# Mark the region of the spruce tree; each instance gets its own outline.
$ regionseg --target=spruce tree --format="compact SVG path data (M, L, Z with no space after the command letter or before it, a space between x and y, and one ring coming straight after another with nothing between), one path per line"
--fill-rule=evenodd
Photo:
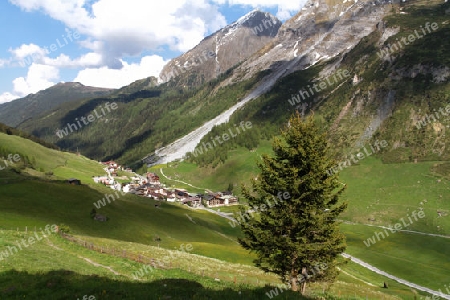
M250 188L243 186L243 195L256 213L250 216L241 207L241 215L245 215L247 219L242 218L241 225L244 237L239 239L240 244L246 249L256 253L255 265L267 272L272 272L280 276L281 280L290 286L291 290L305 293L307 282L333 281L337 274L337 258L346 248L344 235L340 232L337 218L348 205L338 200L346 185L339 182L336 174L329 174L325 171L335 165L336 161L332 158L325 134L321 134L311 115L304 122L298 113L290 118L287 128L282 131L281 138L274 138L273 147L274 156L262 155L262 162L258 164L260 175L252 183Z

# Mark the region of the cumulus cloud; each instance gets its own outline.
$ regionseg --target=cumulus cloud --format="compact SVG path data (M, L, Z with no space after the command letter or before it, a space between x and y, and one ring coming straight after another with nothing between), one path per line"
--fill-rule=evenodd
M158 50L161 46L168 45L171 49L184 52L195 46L208 34L226 25L226 21L224 17L218 10L217 6L209 3L205 0L176 0L151 2L147 0L127 0L125 4L121 1L99 0L89 7L86 0L57 1L51 0L10 0L10 2L28 11L41 10L53 18L60 21L91 39L83 44L98 50L104 60L104 64L110 68L121 68L120 60L124 55L133 56L137 55L147 50Z
M127 85L132 82L146 77L153 76L157 77L161 69L169 61L165 61L159 56L154 55L143 57L140 62L141 63L132 64L122 61L123 67L122 69L112 69L107 67L95 68L90 68L80 71L74 81L76 82L80 82L85 85L109 88L118 88Z
M10 48L9 51L12 55L10 62L14 64L14 63L18 64L23 67L30 65L34 62L37 63L42 63L42 59L47 55L47 51L39 46L35 44L31 43L32 44L24 44L17 48Z
M6 92L2 94L0 94L0 104L4 103L9 102L18 98L20 98L19 96L11 94L12 93Z
M27 76L17 78L12 82L14 91L12 93L6 92L0 95L0 104L8 102L25 96L29 94L38 92L38 91L46 89L56 84L55 80L59 79L59 70L53 66L49 66L40 64L32 63L28 70Z
M57 83L53 81L59 78L59 70L52 66L37 64L33 63L29 68L28 72L26 77L21 77L17 78L13 81L14 89L14 93L20 97L26 96L31 93L35 93L39 91L47 88L52 86Z
M225 26L227 22L219 10L220 5L233 5L250 6L254 8L278 8L277 16L281 19L287 19L301 8L306 0L175 0L165 1L129 0L125 2L116 0L8 0L13 4L28 12L38 11L81 33L81 38L75 41L81 48L90 51L77 57L70 57L62 52L56 57L49 57L49 51L35 44L24 44L17 48L9 50L13 57L7 60L0 60L0 68L9 65L29 66L27 75L13 80L14 92L0 95L0 101L5 101L17 96L21 97L52 85L59 76L59 69L68 68L76 68L81 69L74 80L84 84L102 87L118 88L139 79L154 75L157 76L166 62L159 55L146 56L138 63L128 63L124 57L137 57L149 52L157 53L168 48L174 51L184 52L194 47L207 35Z
M55 58L51 58L45 57L43 60L45 65L53 66L61 68L62 67L68 68L69 67L98 67L102 66L102 60L103 60L101 55L97 53L92 52L83 55L78 58L72 60L68 55L62 54Z

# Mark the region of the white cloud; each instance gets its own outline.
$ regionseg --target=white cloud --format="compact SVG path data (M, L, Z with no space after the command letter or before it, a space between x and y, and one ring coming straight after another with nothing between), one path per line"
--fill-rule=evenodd
M82 48L91 51L76 58L70 57L62 52L56 57L49 57L49 51L35 44L24 44L15 49L10 49L12 56L9 60L0 60L0 68L9 65L29 66L28 74L13 81L15 91L0 95L0 101L5 101L16 95L21 97L52 85L59 76L59 68L85 68L78 73L75 80L87 85L118 88L135 80L158 74L166 62L162 57L155 55L142 58L139 63L127 63L123 57L138 57L147 51L162 51L163 47L168 47L172 50L184 52L195 46L207 35L225 26L227 22L219 10L219 5L234 5L251 6L255 8L278 8L277 16L282 19L286 19L300 10L306 0L175 0L165 1L131 0L124 1L114 0L10 0L8 1L26 11L39 11L58 21L62 22L65 26L81 33L81 38L74 41Z
M37 45L33 44L23 44L18 48L9 50L14 56L14 58L18 59L22 59L28 56L34 55L38 54L39 55L45 56L47 54L45 50Z
M59 79L59 70L52 66L42 65L34 63L29 67L28 72L26 77L21 77L17 78L13 81L14 89L14 93L20 97L26 96L31 93L35 93L39 91L47 88L56 84L52 80Z
M142 58L139 64L128 64L127 62L121 61L123 65L123 69L113 69L105 67L99 68L91 68L80 71L77 77L72 81L76 82L80 82L85 85L92 86L110 88L119 88L139 79L145 78L151 76L157 77L161 69L169 61L164 61L162 57L154 55L152 56L147 56Z
M175 0L165 1L129 0L125 3L121 1L99 0L89 7L86 0L68 0L64 1L46 0L11 0L9 1L27 11L41 10L54 19L61 21L67 26L75 29L87 37L88 41L80 41L82 45L87 46L102 56L104 65L110 68L121 68L121 58L125 56L137 56L147 50L158 50L163 46L168 45L171 49L184 52L195 46L208 34L226 25L225 17L219 12L217 5L211 4L206 0Z
M10 62L18 64L23 67L30 65L33 63L43 63L42 59L47 55L47 51L39 46L31 43L32 44L23 44L19 47L14 49L10 48L8 51L12 54L12 59L11 57Z
M83 55L76 59L72 60L68 55L62 54L55 58L51 58L45 57L43 60L46 65L60 67L80 67L84 68L89 67L97 67L101 66L102 61L102 57L100 54L91 52Z
M20 98L19 96L11 94L12 93L7 92L6 93L0 94L0 104L4 103L9 102L18 98Z

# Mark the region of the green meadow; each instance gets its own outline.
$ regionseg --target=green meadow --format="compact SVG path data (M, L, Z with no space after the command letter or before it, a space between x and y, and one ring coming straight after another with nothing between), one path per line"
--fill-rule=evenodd
M340 181L348 186L342 198L349 204L346 212L341 216L343 223L341 227L347 238L347 252L393 275L436 290L448 283L448 273L450 269L450 183L448 179L447 162L432 162L385 164L377 157L371 156L362 160L357 164L344 169L340 173ZM163 169L164 174L171 174L180 180L201 186L215 180L216 176L222 178L222 170L216 169L206 179L198 175L210 170L203 168L197 168L190 163L180 162ZM242 172L250 175L240 183L248 183L248 179L256 173L257 169L246 164L250 160L256 161L258 157L241 150L236 150L238 155L230 157L223 167L242 163ZM404 230L416 231L420 233L398 232L387 236L384 229L376 226L393 226L397 223L401 223ZM364 242L373 237L376 232L383 232L386 237L368 248ZM416 214L422 210L425 217L413 217L413 210ZM437 234L449 237L447 238L428 236L423 234ZM266 153L270 153L270 148L265 147ZM402 218L406 226L402 223Z
M122 195L96 211L110 218L107 222L95 222L89 215L94 203L114 191L93 182L92 177L104 174L101 164L81 156L51 150L19 137L0 134L1 146L14 153L28 156L33 165L20 168L12 168L0 172L0 252L48 224L66 225L74 236L83 240L109 249L114 248L159 259L178 253L171 261L172 269L164 270L157 269L137 280L132 276L144 266L134 261L89 250L54 235L2 260L0 271L0 299L7 299L61 299L80 298L84 295L93 295L100 299L141 299L150 295L156 299L262 299L281 282L272 274L265 274L252 265L253 256L239 246L236 240L240 233L239 229L231 227L226 219L202 210L194 210L182 205L159 202L133 195ZM362 241L372 236L378 228L364 225L370 223L366 218L376 218L372 225L390 225L419 205L408 196L400 197L397 190L419 192L422 185L415 180L420 177L421 184L431 187L427 193L419 194L429 200L423 206L427 218L411 225L411 229L424 232L446 234L448 230L447 220L432 213L436 207L444 212L448 181L431 172L437 167L432 163L385 165L376 159L370 158L342 172L341 180L349 186L344 197L349 203L349 209L342 219L358 225L341 224L347 238L348 248L347 252L391 274L434 289L443 288L449 266L449 239L401 233L390 236L367 248ZM425 295L349 262L341 267L342 273L334 284L315 284L310 287L310 297L325 299L411 299L416 295ZM216 190L224 190L232 177L234 183L239 184L238 178L247 174L250 178L256 174L255 162L264 150L254 152L238 149L229 164L247 163L225 176L221 167L207 175L199 176L204 170L183 162L163 167L164 173L191 184ZM393 203L399 211L393 210L392 214L383 213L383 203ZM302 299L296 294L284 291L277 299ZM65 180L72 177L81 178L82 186L68 185ZM174 250L188 244L192 244L192 250L185 254ZM381 188L390 189L376 206L376 192L382 195ZM375 174L374 180L367 180L360 176L360 172ZM225 212L236 212L236 206L219 209ZM216 186L209 186L213 179L219 171ZM382 289L383 282L389 283L389 289ZM197 173L194 180L190 181L190 173ZM409 188L394 188L408 184ZM440 224L441 230L435 229L435 224ZM359 188L364 183L366 192Z

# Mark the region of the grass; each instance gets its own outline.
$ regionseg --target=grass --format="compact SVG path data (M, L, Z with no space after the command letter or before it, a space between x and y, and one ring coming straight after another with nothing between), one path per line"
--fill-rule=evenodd
M28 156L36 156L36 165L53 170L55 179L78 177L85 183L81 186L72 186L60 181L52 181L37 170L34 171L38 178L27 175L31 170L18 174L9 170L0 172L1 211L2 227L6 229L43 227L48 224L66 224L80 237L94 243L161 257L183 244L192 244L192 254L177 260L179 269L156 271L143 279L146 283L130 281L130 274L142 267L137 263L114 257L98 254L55 237L49 239L53 245L65 251L59 251L46 242L26 249L1 263L0 290L6 298L44 298L53 292L60 299L81 295L94 295L99 299L138 298L145 294L178 297L194 294L199 299L215 298L234 299L239 291L249 299L261 299L269 289L263 286L280 283L275 276L262 273L251 265L253 256L239 246L235 240L240 234L239 229L232 228L225 219L208 212L131 195L122 196L96 211L109 217L109 221L102 223L94 221L88 215L94 203L113 191L92 182L92 176L104 173L98 163L70 153L61 153L39 148L19 138L0 136L4 140L11 139L11 151L29 149ZM431 172L437 165L432 162L384 165L372 156L341 172L341 178L349 187L345 194L350 209L342 218L359 224L355 225L342 224L342 230L347 235L349 253L394 275L434 289L442 288L449 266L448 253L450 240L400 233L385 239L368 248L363 243L378 228L365 226L368 217L374 217L376 225L389 225L406 216L407 212L423 207L427 217L411 225L411 229L427 232L448 233L448 221L446 217L439 218L433 213L437 209L448 210L448 181ZM416 292L350 263L343 267L343 272L336 283L330 286L312 285L311 294L329 299L368 297L372 299L382 298L389 299L390 295L410 300ZM219 178L216 188L227 187L231 178L251 173L257 156L271 148L267 146L254 153L238 149L230 160L231 164L245 163L235 174L236 168L225 176L222 169L211 170L211 177L196 175L196 182L190 181L186 171L195 173L195 167L183 162L163 170L172 176L179 175L180 180L203 187ZM4 230L0 242L1 250L25 234ZM120 274L117 278L106 269L92 266L85 260L81 263L78 256L85 257L112 268ZM233 283L235 277L249 280L240 286ZM389 282L390 289L386 290L380 287L383 281ZM221 211L232 212L238 207L221 208ZM441 225L442 230L435 230L436 223ZM290 299L290 293L283 293L283 297ZM215 276L221 278L221 282L213 281ZM64 166L58 163L66 158ZM164 284L171 287L163 290ZM59 288L47 288L55 285ZM37 291L32 292L30 286Z
M45 182L33 180L23 182L1 186L2 196L1 200L2 208L0 215L6 220L1 224L6 228L44 226L48 224L66 224L76 233L81 233L96 237L103 237L126 241L155 245L171 249L185 243L197 244L196 253L207 255L213 257L236 262L250 262L250 257L246 256L244 251L231 240L239 234L238 229L232 228L224 218L203 211L193 210L178 205L158 202L159 208L155 208L156 201L132 195L126 195L96 211L109 217L109 221L103 223L92 220L89 214L94 207L93 203L105 196L98 191L88 186L73 186L63 183ZM158 242L154 241L157 237L162 240ZM111 193L111 189L104 192Z
M343 196L343 200L349 203L348 210L340 217L345 221L356 223L356 225L343 224L341 228L347 238L348 248L347 252L391 274L407 280L436 290L443 287L446 282L446 274L450 266L449 255L450 239L440 238L414 234L396 233L368 248L363 242L382 229L364 225L387 226L401 222L402 217L408 225L408 217L414 211L418 212L422 209L425 213L425 217L412 222L406 229L427 233L450 235L450 192L450 182L445 178L447 165L439 162L432 162L385 164L375 157L371 156L361 161L359 165L355 165L343 170L340 175L340 181L347 184L348 188ZM196 175L202 172L203 168L197 168L189 163L181 162L163 171L167 174L177 174L181 180L201 186L222 176L221 169L217 168L207 178ZM252 154L231 156L230 162L247 161L252 159ZM409 298L413 296L409 288L404 287ZM221 209L221 211L233 211L235 207ZM441 211L441 217L436 213ZM243 178L239 176L232 179Z
M225 191L231 182L234 186L233 193L241 197L241 189L240 184L243 183L249 184L251 178L253 178L257 175L259 170L256 165L256 162L260 161L260 156L265 153L271 153L271 142L267 141L263 141L256 151L250 151L245 148L240 148L230 151L228 160L223 164L214 169L209 167L201 168L192 163L186 162L178 162L170 163L164 166L155 166L149 169L152 172L156 172L160 176L162 181L166 181L159 171L161 167L165 175L175 179L187 182L194 186L215 191ZM183 185L178 182L170 182L178 187L182 187L193 191L192 187L187 185Z
M349 209L341 216L345 220L360 223L386 226L398 223L401 218L406 219L414 211L418 212L422 208L426 217L412 224L408 229L431 233L450 235L450 182L439 176L434 176L431 170L437 163L431 162L392 164L383 164L373 156L363 160L360 165L350 167L341 172L340 180L349 186L342 199L349 202ZM442 217L437 214L438 210Z
M0 299L72 299L81 298L85 295L92 295L99 299L265 299L266 295L277 283L273 275L264 274L256 268L249 266L224 263L210 258L181 253L177 254L171 262L178 267L168 270L154 269L138 279L133 277L134 273L142 268L142 264L130 260L98 253L84 248L68 241L55 234L2 260L0 267ZM296 293L285 291L275 299L311 299L323 294L324 287L326 292L324 299L364 299L362 297L390 299L398 299L379 287L372 287L354 278L341 275L339 281L330 286L315 283L309 287L310 298L300 296ZM93 239L93 241L124 248L128 251L147 251L154 257L161 257L171 251L140 244L101 239ZM0 251L19 240L33 236L32 232L1 230ZM368 272L349 262L344 268L358 270L363 274ZM402 292L402 287L392 285L390 293ZM376 275L366 280L383 281L381 276ZM342 296L331 296L332 291ZM403 291L406 296L413 292ZM235 284L234 277L239 277ZM213 278L220 277L220 281Z
M44 174L39 174L35 171L49 172L53 172L53 179L67 179L72 177L76 177L84 182L92 182L92 176L103 174L105 173L101 165L83 156L79 156L66 152L62 152L44 147L29 140L17 136L7 135L0 132L0 145L6 145L7 149L13 154L18 153L25 155L35 162L34 170L27 170L27 172L44 177ZM0 174L1 178L5 178L5 174Z

